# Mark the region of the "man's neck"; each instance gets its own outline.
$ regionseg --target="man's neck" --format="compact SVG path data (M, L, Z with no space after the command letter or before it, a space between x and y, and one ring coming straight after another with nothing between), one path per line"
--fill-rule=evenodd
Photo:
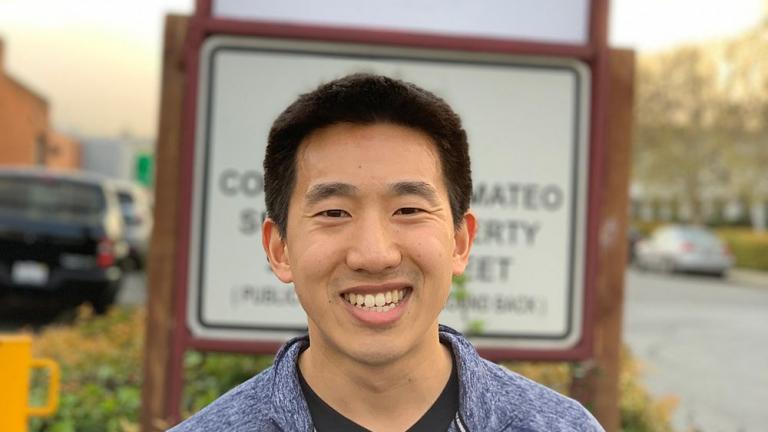
M329 350L324 350L322 344L313 344L299 356L299 364L302 374L312 389L324 402L349 419L371 430L380 431L403 431L416 422L432 405L438 397L449 379L452 366L451 350L443 345L435 334L433 343L425 343L413 352L391 363L373 366L356 361L350 357L333 355Z

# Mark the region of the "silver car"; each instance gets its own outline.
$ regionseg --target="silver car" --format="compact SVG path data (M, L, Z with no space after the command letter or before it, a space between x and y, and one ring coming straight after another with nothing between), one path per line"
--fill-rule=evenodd
M144 266L148 251L149 242L153 225L152 200L148 191L143 187L131 182L115 182L118 197L125 227L125 237L130 247L129 257L134 268L140 268Z
M733 258L727 246L711 231L701 226L687 225L668 225L661 227L654 231L651 237L637 242L635 253L637 266L642 269L649 269L670 272L680 271L706 273L723 277L734 264Z

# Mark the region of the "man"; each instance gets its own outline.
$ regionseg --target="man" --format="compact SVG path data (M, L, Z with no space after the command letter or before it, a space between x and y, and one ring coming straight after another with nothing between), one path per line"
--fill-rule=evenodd
M578 403L480 358L470 343L454 330L438 325L438 316L448 299L452 278L465 270L476 229L476 218L468 208L472 189L467 139L459 118L442 99L411 84L381 76L358 74L336 80L300 97L277 118L270 133L264 164L267 217L263 226L263 244L273 271L282 282L292 283L308 318L308 336L289 341L278 353L273 366L234 389L179 426L173 431L474 431L602 431L601 427Z

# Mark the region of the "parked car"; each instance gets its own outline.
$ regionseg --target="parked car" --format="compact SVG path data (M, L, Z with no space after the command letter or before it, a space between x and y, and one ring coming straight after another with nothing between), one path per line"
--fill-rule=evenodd
M129 246L129 262L135 268L143 268L146 259L153 223L152 207L150 195L144 187L131 182L120 182L116 184L118 198L125 228L125 237Z
M684 271L714 274L723 277L733 265L734 260L727 246L711 231L703 227L688 225L668 225L657 228L649 239L639 241L636 245L636 265L643 269L649 269L667 272Z
M13 297L34 305L53 304L67 308L85 302L91 303L97 313L103 313L114 301L120 287L122 276L121 264L127 255L128 248L123 236L123 224L115 188L108 180L83 174L60 172L36 168L0 168L0 295Z

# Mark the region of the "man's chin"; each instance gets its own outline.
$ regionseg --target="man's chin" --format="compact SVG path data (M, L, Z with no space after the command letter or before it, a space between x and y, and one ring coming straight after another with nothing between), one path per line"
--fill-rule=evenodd
M349 353L351 358L361 365L373 368L384 367L395 363L404 356L403 350L392 347L388 349L385 347L378 347L374 349L362 350L357 350L353 353Z

